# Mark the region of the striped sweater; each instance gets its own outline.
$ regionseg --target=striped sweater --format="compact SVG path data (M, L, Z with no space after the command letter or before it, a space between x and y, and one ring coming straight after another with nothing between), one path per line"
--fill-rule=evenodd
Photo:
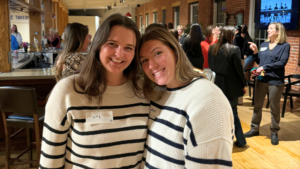
M176 89L167 89L162 98L157 102L150 102L150 112L148 126L148 136L145 148L142 167L152 169L156 168L165 169L187 169L202 168L206 169L213 168L232 168L232 160L231 155L232 151L234 126L233 115L231 107L227 99L219 88L211 82L205 79L197 78L187 85Z
M135 96L132 89L132 82L130 81L120 86L108 86L103 96L102 104L100 108L97 107L98 104L96 100L89 101L85 95L75 92L73 86L74 75L61 80L54 88L49 98L46 108L42 142L42 149L40 161L40 168L99 168L140 168L147 134L147 124L149 112L149 101ZM102 118L105 123L91 124L89 120L91 118ZM113 121L104 121L111 116L102 113L112 111L113 117ZM76 89L80 88L76 84Z

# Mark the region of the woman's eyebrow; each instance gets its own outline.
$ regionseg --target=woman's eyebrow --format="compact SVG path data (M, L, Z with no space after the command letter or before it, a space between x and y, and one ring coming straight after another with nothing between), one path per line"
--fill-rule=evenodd
M109 40L108 38L107 42L111 42L118 43L118 41L113 40ZM135 48L135 45L131 44L126 44L126 46L130 46L134 48Z

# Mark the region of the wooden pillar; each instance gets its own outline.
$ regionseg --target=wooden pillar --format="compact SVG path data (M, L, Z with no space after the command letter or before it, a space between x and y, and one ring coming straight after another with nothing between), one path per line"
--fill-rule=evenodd
M58 25L57 21L58 22L57 20L58 16L58 9L59 5L58 2L53 2L52 11L55 16L55 18L53 18L53 28L58 29L57 25Z
M47 35L49 31L49 29L53 27L52 14L52 0L44 0L44 10L46 14L45 15L45 34Z
M57 27L59 35L61 36L63 32L62 30L63 28L62 29L63 23L63 18L62 20L63 16L63 12L62 7L58 6L58 10L57 23L58 24Z
M9 72L11 68L11 64L9 62L9 53L11 49L10 36L10 24L9 1L7 0L0 0L0 72Z
M41 39L42 29L41 14L39 13L30 12L29 15L29 25L30 41L31 45L30 46L30 51L37 51L37 47L36 49L33 44L34 44L34 37L39 41L38 46L40 50L41 48L40 49L41 43ZM33 5L39 8L41 7L41 0L35 0ZM33 0L29 1L31 2ZM36 32L37 34L37 35L35 34Z

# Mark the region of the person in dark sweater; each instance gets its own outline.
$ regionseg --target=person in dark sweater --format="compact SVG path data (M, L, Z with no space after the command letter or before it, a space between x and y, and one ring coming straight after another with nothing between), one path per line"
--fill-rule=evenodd
M184 41L184 40L186 37L187 36L184 32L184 27L182 25L178 25L177 27L178 35L179 43L182 45Z
M253 52L250 48L250 44L247 42L253 42L253 41L248 32L248 29L246 25L241 25L241 36L244 40L244 43L241 50L242 51L242 55L244 60L244 70L252 63L253 63L254 59L253 61Z
M200 45L200 44L204 39L200 25L197 23L191 25L191 31L189 36L185 38L185 39L182 46L183 49L193 66L200 69L203 69L203 66L204 60Z
M287 36L283 24L278 22L274 22L269 25L267 32L268 32L268 38L266 42L262 43L259 52L257 47L254 43L250 42L250 47L254 53L254 60L259 66L256 71L256 74L264 73L264 76L262 80L257 80L254 102L254 110L252 119L251 124L251 130L245 134L246 137L250 137L259 135L259 128L262 116L262 109L266 94L269 93L269 98L271 117L271 121L272 125L270 126L271 134L271 143L275 145L279 144L278 136L280 117L280 99L283 92L284 86L285 66L288 61L290 53L290 44L285 41Z
M236 140L235 144L239 147L244 147L246 144L246 140L244 136L241 124L239 119L237 110L238 98L244 95L245 91L244 87L246 86L246 80L244 75L243 68L241 62L241 56L240 49L236 46L231 44L232 43L236 29L231 26L224 26L221 32L219 39L217 43L210 46L208 54L208 61L210 69L216 73L215 83L223 92L229 101L233 112L234 118L235 132Z

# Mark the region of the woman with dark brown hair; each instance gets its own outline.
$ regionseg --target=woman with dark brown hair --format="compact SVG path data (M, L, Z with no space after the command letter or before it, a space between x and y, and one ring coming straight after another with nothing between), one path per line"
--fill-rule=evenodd
M76 22L74 23L68 24L68 25L65 32L64 49L61 55L58 56L54 64L56 71L55 75L58 82L61 79L71 75L76 71L77 71L82 64L85 59L85 56L80 52L82 52L86 51L90 42L90 38L88 27Z
M119 14L113 14L106 19L98 29L92 42L91 49L78 73L78 74L60 80L54 88L50 96L47 104L44 124L42 150L40 165L44 168L140 168L147 134L147 125L149 110L149 101L142 98L142 91L140 87L142 82L137 75L139 71L139 60L136 55L138 46L140 41L140 33L135 23L130 19Z
M238 101L238 97L243 96L245 91L246 80L244 76L243 67L241 61L241 55L240 50L237 46L231 45L234 38L236 29L231 26L225 26L221 31L219 39L217 43L210 46L208 56L208 61L210 69L216 73L215 83L223 92L229 101L231 105L234 117L236 143L235 143L238 147L242 147L246 145L246 141L243 132L241 124L238 116L237 107Z

